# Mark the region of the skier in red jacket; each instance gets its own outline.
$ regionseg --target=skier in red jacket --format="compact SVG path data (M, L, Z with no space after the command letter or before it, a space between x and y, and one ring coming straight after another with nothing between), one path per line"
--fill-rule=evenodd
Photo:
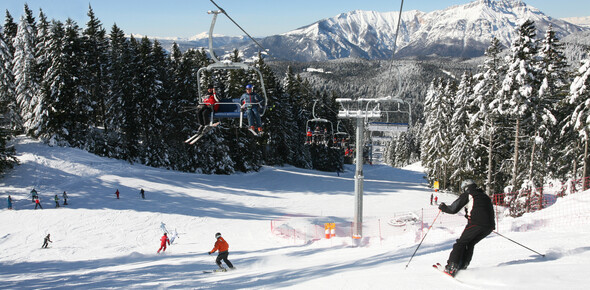
M158 254L162 249L163 253L165 251L167 247L166 242L169 246L170 245L170 241L168 237L167 238L167 233L164 233L161 239L161 246L157 252Z
M230 269L234 269L233 265L232 264L228 259L228 252L229 246L227 242L222 238L220 233L216 233L215 238L217 239L215 243L214 248L209 252L207 253L210 255L216 251L219 251L216 261L216 263L219 267L221 270L225 271L226 269L222 267L221 263L222 259L227 265Z

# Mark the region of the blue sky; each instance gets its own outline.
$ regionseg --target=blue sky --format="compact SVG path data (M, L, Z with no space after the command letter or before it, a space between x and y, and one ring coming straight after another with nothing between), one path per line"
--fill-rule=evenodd
M17 22L23 12L24 3L27 3L37 17L40 7L49 18L64 21L68 18L75 20L79 26L84 27L87 21L88 4L92 6L95 14L108 32L115 22L127 34L134 34L163 37L181 37L186 38L209 30L211 18L206 12L216 8L209 0L50 0L0 0L0 7L2 14L1 24L4 24L4 14L7 9ZM265 36L283 33L341 13L356 10L370 10L382 12L391 11L399 11L401 0L366 0L362 1L340 0L213 0L220 6L249 33L254 36ZM524 0L527 4L536 7L548 15L556 18L590 16L590 1L586 0ZM404 11L414 9L428 12L471 2L470 0L404 0ZM243 34L224 16L220 16L214 33L234 36Z

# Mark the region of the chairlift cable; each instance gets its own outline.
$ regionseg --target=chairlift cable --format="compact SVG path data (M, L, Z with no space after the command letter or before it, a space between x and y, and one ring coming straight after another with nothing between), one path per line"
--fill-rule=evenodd
M221 12L227 16L230 21L231 21L244 33L257 45L264 51L268 53L268 51L257 41L247 32L235 21L231 18L227 12L212 0L210 0Z
M401 1L400 8L398 16L398 21L396 29L395 37L393 45L392 55L391 59L389 73L390 71L390 77L392 74L394 58L397 47L397 39L399 34L399 30L401 23L401 19L404 1L402 0ZM401 83L398 85L401 86ZM393 96L393 91L392 94Z

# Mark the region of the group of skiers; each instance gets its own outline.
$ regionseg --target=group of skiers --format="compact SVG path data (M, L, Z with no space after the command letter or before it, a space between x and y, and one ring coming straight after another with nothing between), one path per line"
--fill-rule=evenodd
M145 199L145 190L142 188L141 188L139 193L142 199ZM120 199L120 192L117 188L115 192L116 199Z
M36 204L34 209L40 208L43 209L39 196L38 191L37 193L36 189L32 189L30 193L31 195L31 202ZM68 196L66 191L65 190L62 194L62 199L63 197L64 201L62 205L68 205ZM58 208L60 207L60 202L59 204L60 199L58 195L56 193L53 198L55 202L55 207ZM9 194L7 202L8 208L9 209L13 209L13 201L11 196Z
M245 86L246 92L240 96L240 107L242 111L246 113L249 125L249 130L254 134L259 135L263 133L260 111L262 108L263 99L258 94L253 91L253 85L249 84ZM200 125L197 134L202 134L207 126L211 123L211 116L213 112L217 112L219 108L219 104L220 99L213 85L209 85L207 94L201 99L199 104L197 107L197 119Z

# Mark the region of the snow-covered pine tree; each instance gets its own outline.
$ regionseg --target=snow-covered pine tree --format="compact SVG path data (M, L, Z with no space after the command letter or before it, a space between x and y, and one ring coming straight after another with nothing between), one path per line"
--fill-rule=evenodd
M15 89L14 76L12 72L12 62L13 56L10 48L4 39L4 35L0 34L0 103L2 107L1 118L2 127L8 130L17 130L22 122L19 122L20 118L16 103L15 94Z
M14 21L14 19L7 9L6 11L5 18L5 20L2 31L3 37L5 42L9 49L10 53L10 55L14 55L14 48L13 44L18 30L18 26Z
M439 181L441 185L440 189L446 189L447 186L449 153L451 136L449 130L450 119L453 113L449 98L454 95L455 91L452 81L447 81L446 84L441 80L438 79L433 81L427 94L424 108L425 120L425 124L422 131L421 160L430 182Z
M451 118L449 127L451 140L449 163L450 170L449 182L451 186L458 187L462 180L475 177L475 172L477 160L474 141L474 134L469 127L469 123L473 110L471 106L473 94L472 78L470 74L464 73L461 78L454 100L454 112Z
M534 179L539 180L542 186L545 177L554 178L565 177L559 172L559 168L563 168L564 159L562 155L564 151L563 148L574 143L572 139L567 140L560 138L560 132L563 125L558 123L564 121L573 108L568 111L564 111L560 104L563 104L568 92L568 86L571 82L571 77L572 73L564 53L564 46L555 35L551 24L546 32L539 51L539 66L541 82L541 86L539 92L541 125L538 127L539 131L539 136L543 142L536 152L540 153L535 160L535 173ZM576 159L572 157L568 163L571 167L571 160Z
M11 69L11 63L12 57L10 54L10 50L4 41L4 36L0 33L0 174L3 173L14 165L17 161L14 148L7 145L9 139L12 137L13 133L12 128L13 116L15 116L14 107L15 102L14 97L14 80Z
M165 140L164 124L166 123L167 105L169 98L167 95L167 86L169 79L167 68L169 67L168 60L164 51L157 40L152 43L147 37L143 37L138 48L139 57L137 74L138 80L138 85L136 93L138 102L138 109L137 114L142 143L141 156L142 164L155 167L165 167L169 166L169 161L166 155L167 145Z
M520 190L522 184L530 190L530 184L525 184L524 181L528 173L529 164L525 161L531 156L533 136L528 136L524 134L536 131L531 126L534 120L536 112L535 107L537 96L537 90L539 86L538 73L536 66L537 46L534 21L526 20L518 27L518 34L512 44L508 62L508 66L501 90L498 94L499 100L499 112L508 116L514 120L514 140L512 164L512 179L511 184L512 190ZM523 214L526 207L526 189L515 196L508 197L512 215L519 216Z
M295 124L295 131L288 135L292 147L290 150L290 155L287 161L287 163L297 167L310 169L312 168L311 159L311 155L308 147L303 145L305 141L305 136L302 131L306 130L305 125L307 118L303 116L302 100L306 91L305 85L302 81L300 76L294 74L291 66L289 66L285 77L282 82L283 84L283 91L285 92L284 101L290 104L292 120Z
M103 156L107 156L110 150L105 144L106 137L109 133L109 129L106 116L108 99L107 80L108 54L108 41L106 38L106 32L101 23L95 16L91 6L89 5L88 15L89 19L82 34L84 56L81 64L82 76L84 76L83 85L86 89L90 104L91 109L90 114L90 121L91 131L86 146L89 151Z
M27 19L27 12L21 16L13 43L14 51L13 67L12 69L15 79L15 96L22 122L18 127L22 127L27 134L34 134L35 129L36 112L38 112L40 104L40 100L36 99L35 96L38 86L34 77L36 64L35 59L36 35L36 28Z
M583 176L586 177L588 173L588 143L590 136L590 124L588 121L590 118L590 105L588 101L590 98L590 58L586 58L582 63L582 65L578 70L573 81L570 86L569 93L566 98L567 102L575 107L563 131L571 130L575 131L578 135L580 143L583 147L583 154L581 159L583 163Z
M497 110L497 108L491 105L501 87L501 80L503 79L505 66L500 55L502 48L497 38L492 38L490 45L486 50L484 63L480 67L480 72L474 76L474 99L472 105L475 110L470 121L470 130L474 135L475 144L479 147L476 151L480 161L475 171L482 175L474 178L485 180L486 188L486 193L490 196L496 192L501 192L506 181L507 176L500 168L502 160L510 158L509 148L506 144L505 140L509 140L510 136L508 131L501 129L507 121Z

